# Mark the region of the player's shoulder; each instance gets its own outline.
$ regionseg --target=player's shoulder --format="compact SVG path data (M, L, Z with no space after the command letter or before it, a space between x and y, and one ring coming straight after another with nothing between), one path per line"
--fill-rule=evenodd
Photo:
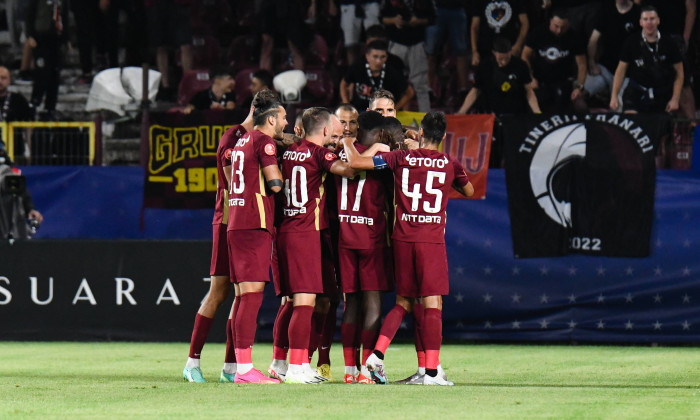
M364 145L358 142L355 142L354 145L356 149L359 153L362 153L368 149L369 149L369 146Z
M310 142L308 142L309 146L309 149L313 155L320 159L324 159L328 161L333 161L339 159L338 155L329 149Z
M239 138L243 136L246 132L245 128L240 124L231 127L227 129L221 137L219 143L218 147L219 151L225 150L229 148L233 148L236 144Z

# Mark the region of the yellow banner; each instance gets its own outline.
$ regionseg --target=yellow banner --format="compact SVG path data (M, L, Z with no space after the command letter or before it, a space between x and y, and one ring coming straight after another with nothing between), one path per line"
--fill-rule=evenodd
M397 111L397 119L405 126L412 126L418 128L420 125L420 123L425 115L426 114L421 112L401 111Z

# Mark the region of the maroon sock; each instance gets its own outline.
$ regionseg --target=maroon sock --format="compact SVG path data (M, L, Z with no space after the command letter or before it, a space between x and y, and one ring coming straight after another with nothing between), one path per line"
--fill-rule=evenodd
M356 324L341 323L341 341L343 349L344 359L345 366L352 366L355 362L355 348L354 344L356 333Z
M361 335L362 347L362 364L364 365L367 359L374 349L379 333L378 331L370 330L363 330Z
M313 312L313 306L304 305L294 306L293 313L291 317L288 330L290 354L290 364L298 364L307 363L308 359L303 361L304 350L308 349L310 330L311 332L311 320Z
M353 343L355 350L356 366L358 369L362 366L361 355L361 335L362 329L361 327L364 323L364 315L361 310L357 318L357 323L358 327L356 328L355 335Z
M231 326L233 323L231 319L228 319L226 325L226 333L227 337L226 344L225 363L236 363L235 350L232 327Z
M310 331L310 336L308 348L308 356L309 360L311 360L316 349L318 348L323 325L324 314L319 312L314 312L312 315Z
M418 362L419 368L425 368L425 349L423 339L422 329L423 329L425 307L420 302L416 302L413 309L414 319L414 341Z
M205 317L197 313L195 319L194 325L191 338L191 342L189 356L191 358L199 359L207 337L214 319Z
M235 336L235 345L236 349L248 349L253 346L257 327L257 317L264 295L260 292L253 293L247 293L240 296L241 303L234 320Z
M427 308L425 311L425 316L422 330L423 342L425 346L426 358L426 369L437 369L437 365L439 364L439 353L442 337L442 311L436 308Z
M414 323L414 340L416 352L422 352L425 350L423 340L422 333L422 329L424 321L424 315L425 307L420 303L416 302L413 307Z
M282 349L288 349L289 347L288 332L290 320L293 312L293 304L288 301L279 308L273 331L273 346Z
M225 363L236 363L235 348L235 324L233 321L240 305L240 297L235 297L231 313L231 318L227 320L227 335L226 348Z
M320 342L318 361L318 366L325 364L330 364L330 353L336 327L336 315L337 305L331 304L329 311L325 314L322 332Z
M375 350L385 353L391 341L394 337L400 326L403 319L407 312L401 305L395 305L385 318L382 326L375 346Z

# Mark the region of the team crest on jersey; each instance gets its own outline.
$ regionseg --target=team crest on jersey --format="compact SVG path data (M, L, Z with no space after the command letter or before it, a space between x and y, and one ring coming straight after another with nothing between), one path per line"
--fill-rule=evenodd
M234 150L230 148L226 150L224 154L226 160L231 160L231 155L233 151Z
M334 153L328 152L327 154L326 152L325 158L326 160L331 161L337 159L337 157Z
M269 143L265 145L264 150L265 153L270 156L275 156L276 154L276 148L274 144Z

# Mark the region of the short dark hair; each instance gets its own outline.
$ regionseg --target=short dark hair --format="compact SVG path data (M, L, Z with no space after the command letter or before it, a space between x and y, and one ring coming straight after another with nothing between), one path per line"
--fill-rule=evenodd
M378 38L383 39L388 39L387 31L383 25L379 24L376 24L371 26L365 30L365 35L366 39Z
M372 95L372 97L369 102L371 104L378 99L388 99L395 103L395 98L393 94L389 91L385 89L376 89Z
M374 129L383 127L384 123L384 117L377 112L373 111L367 111L358 116L358 124L359 128L366 131L370 131Z
M557 17L563 20L568 20L569 18L567 10L564 8L560 7L552 10L551 14L551 18Z
M655 6L651 5L646 5L640 8L640 15L644 12L654 12L658 15L657 16L659 15L658 10Z
M394 117L384 117L384 123L383 125L385 129L393 129L398 127L399 128L403 130L403 126L401 122L401 121Z
M210 80L212 81L217 78L220 78L228 76L232 76L231 72L229 68L224 66L217 66L210 69L209 74Z
M302 117L302 125L307 136L315 134L324 126L328 125L330 122L331 113L326 108L320 107L312 107L305 110Z
M499 53L507 53L511 51L512 45L510 41L506 38L502 36L494 37L493 44L493 51Z
M444 113L440 111L427 112L422 120L420 126L423 130L423 138L432 143L439 145L441 142L446 132L447 123L446 118Z
M405 135L402 124L397 118L393 117L384 117L384 123L382 127L386 136L390 146L397 146L402 147L403 142Z
M252 106L254 107L253 122L255 126L263 125L268 116L277 114L281 105L280 99L276 93L268 89L263 89L255 95L252 102Z
M369 43L366 48L366 52L368 52L371 50L375 50L388 51L388 44L386 41L380 40L376 40Z
M264 69L262 69L255 71L251 76L260 80L262 85L267 87L270 88L273 86L273 76L269 71Z

